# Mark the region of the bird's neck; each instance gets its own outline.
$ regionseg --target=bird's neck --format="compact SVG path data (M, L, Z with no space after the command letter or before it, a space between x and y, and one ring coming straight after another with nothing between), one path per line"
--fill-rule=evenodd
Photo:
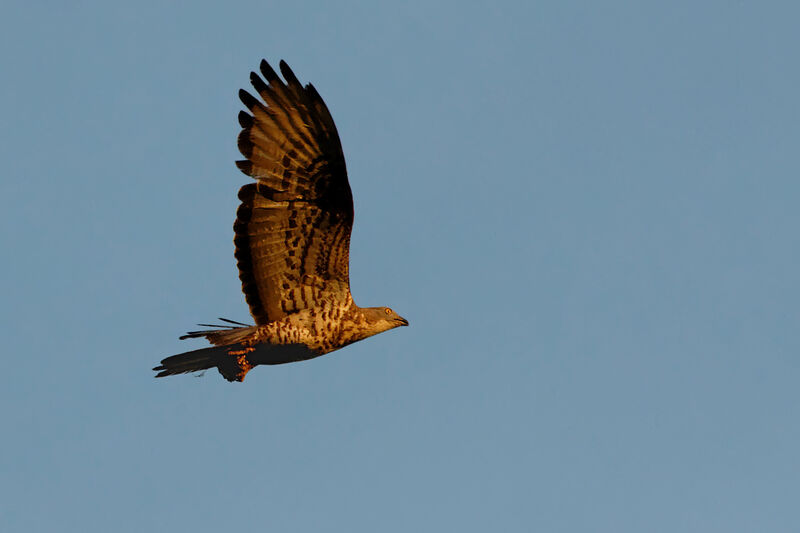
M354 302L346 314L346 319L342 321L342 327L340 331L340 341L342 346L350 344L377 334L385 330L380 327L380 324L370 319L371 308L359 308Z

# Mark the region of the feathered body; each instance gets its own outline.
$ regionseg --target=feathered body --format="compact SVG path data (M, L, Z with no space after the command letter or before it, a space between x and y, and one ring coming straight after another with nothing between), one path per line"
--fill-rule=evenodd
M238 138L239 149L246 159L237 162L238 169L257 180L240 188L240 203L234 228L235 255L243 291L256 325L242 327L224 326L214 329L189 333L182 338L205 337L216 346L166 358L154 370L159 371L158 377L216 367L228 381L241 381L251 368L259 364L280 364L314 358L373 335L409 323L389 308L360 308L353 301L349 286L349 242L353 219L353 202L340 141L334 122L324 102L312 85L302 86L285 62L279 63L285 82L262 60L260 71L267 83L256 73L251 73L251 81L262 101L242 90L239 97L250 112L240 112L239 121L243 129Z

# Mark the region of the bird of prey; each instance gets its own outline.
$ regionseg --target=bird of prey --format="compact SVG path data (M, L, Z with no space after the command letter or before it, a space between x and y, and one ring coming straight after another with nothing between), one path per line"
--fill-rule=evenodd
M255 324L251 326L225 319L226 325L203 325L214 329L189 332L180 339L204 337L215 346L167 357L154 369L159 377L216 368L229 381L242 381L250 369L261 364L281 364L311 359L371 336L401 326L407 326L409 322L387 307L359 307L354 303L349 287L349 244L353 219L353 202L340 140L329 110L311 83L303 86L285 62L279 62L283 79L263 59L260 65L261 76L252 71L250 80L261 101L243 89L238 94L247 111L241 111L238 117L242 130L238 137L238 147L245 159L236 162L237 168L257 181L241 187L238 196L241 201L234 226L235 256L244 295Z

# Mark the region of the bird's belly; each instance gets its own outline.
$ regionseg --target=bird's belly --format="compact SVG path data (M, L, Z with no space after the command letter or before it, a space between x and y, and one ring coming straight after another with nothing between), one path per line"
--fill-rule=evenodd
M322 353L312 349L304 344L275 344L261 343L253 346L254 350L246 355L249 362L254 365L260 364L273 365L283 364L307 360L320 356Z

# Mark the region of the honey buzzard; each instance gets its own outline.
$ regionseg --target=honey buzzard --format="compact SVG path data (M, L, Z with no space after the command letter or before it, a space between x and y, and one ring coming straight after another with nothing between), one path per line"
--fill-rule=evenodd
M241 201L234 226L235 255L244 294L255 324L251 326L224 319L228 325L203 325L214 329L189 332L180 339L204 337L215 346L167 357L154 369L159 377L202 370L214 367L229 381L242 381L249 370L260 364L282 364L314 358L368 337L409 323L388 307L361 308L354 303L349 286L349 243L353 220L353 201L338 133L327 106L311 83L303 86L285 62L279 62L284 82L268 63L262 60L260 67L262 77L252 71L250 80L261 101L243 89L238 94L248 111L240 111L238 119L243 129L238 137L238 146L245 159L236 162L238 169L257 181L241 188L238 196Z

